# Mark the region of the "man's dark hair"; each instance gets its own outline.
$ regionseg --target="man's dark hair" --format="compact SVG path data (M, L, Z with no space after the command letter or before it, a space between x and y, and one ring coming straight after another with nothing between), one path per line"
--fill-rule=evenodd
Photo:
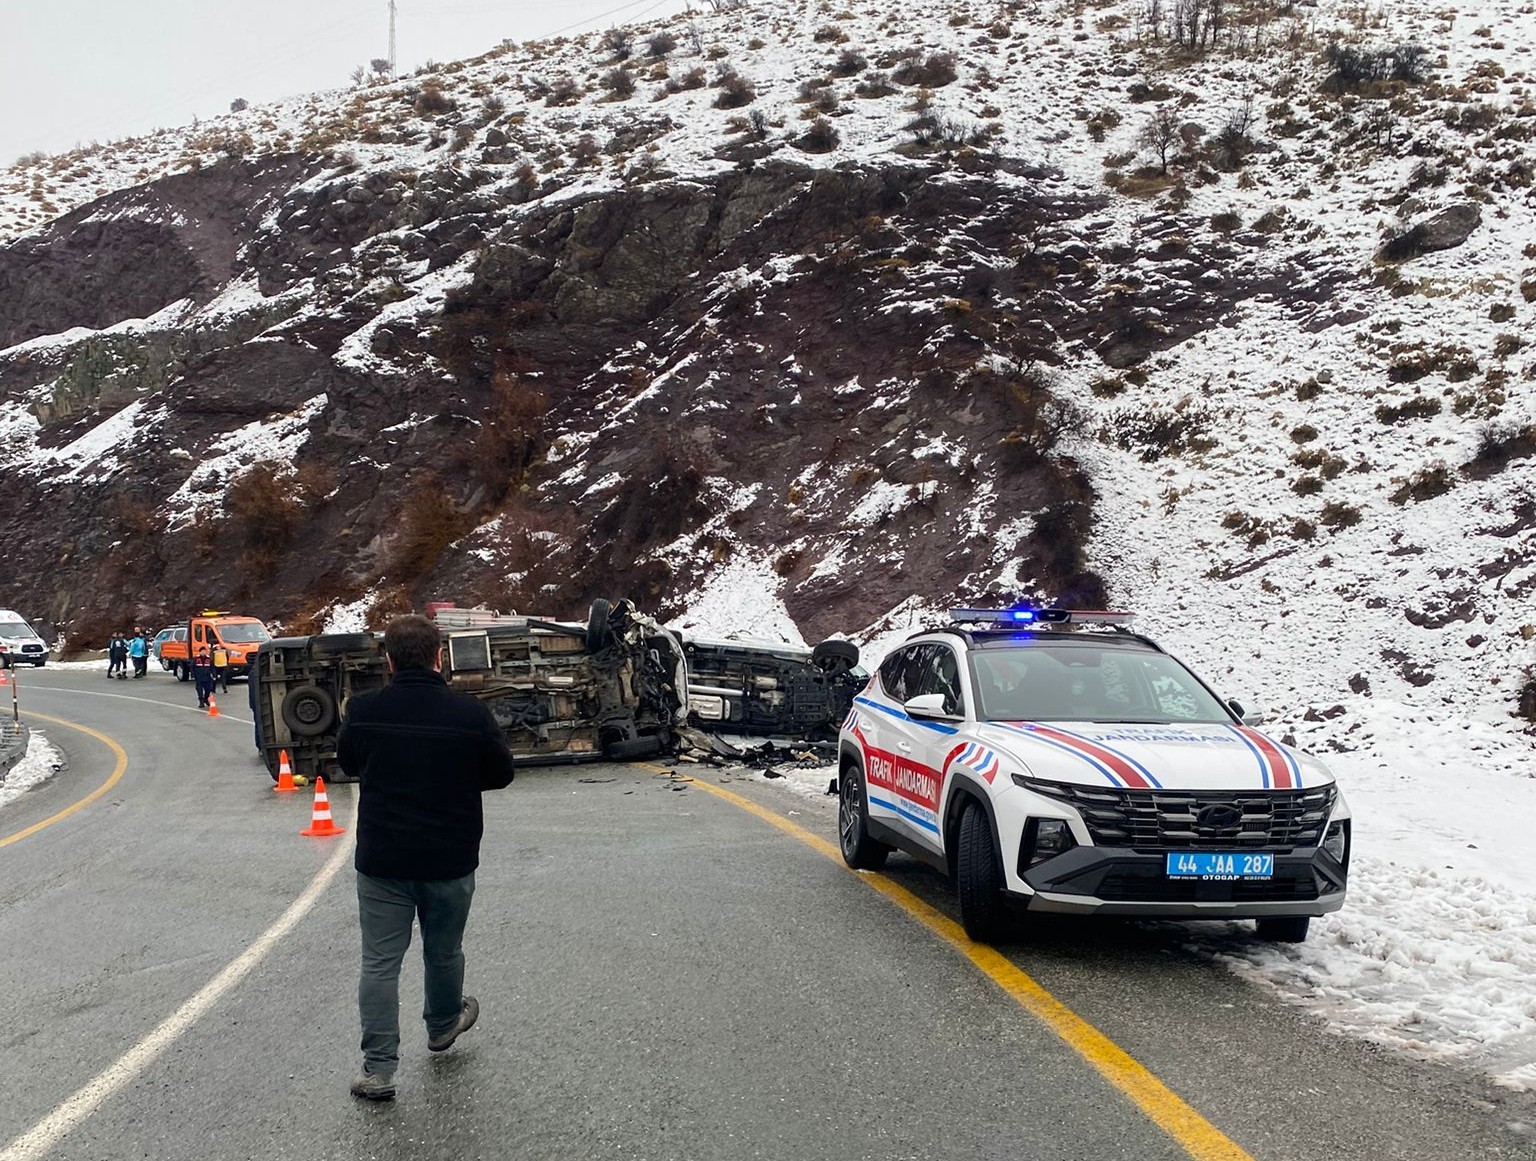
M397 617L387 626L384 637L384 649L397 672L412 669L435 670L438 652L441 646L441 636L436 624L419 614Z

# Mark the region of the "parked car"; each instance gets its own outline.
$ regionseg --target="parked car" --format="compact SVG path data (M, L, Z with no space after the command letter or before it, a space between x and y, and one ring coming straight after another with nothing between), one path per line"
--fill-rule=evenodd
M190 680L193 655L206 648L211 654L223 649L227 655L230 678L247 677L259 646L271 638L264 623L254 617L209 610L190 618L188 623L161 642L159 657L162 667L174 673L182 681Z
M48 659L48 646L20 614L10 610L0 610L0 664L9 669L18 664L29 664L35 667L45 666Z
M963 926L973 939L992 940L1006 933L1015 913L1048 912L1192 919L1255 918L1261 938L1303 941L1312 917L1340 909L1345 899L1351 840L1351 811L1324 763L1253 729L1258 718L1218 693L1148 637L1128 631L1129 614L1023 610L956 610L954 623L916 634L886 657L840 733L838 830L843 857L853 868L876 869L898 848L955 877Z

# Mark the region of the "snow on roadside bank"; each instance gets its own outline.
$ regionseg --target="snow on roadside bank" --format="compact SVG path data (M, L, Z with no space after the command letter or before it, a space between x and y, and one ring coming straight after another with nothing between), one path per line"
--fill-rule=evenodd
M0 808L5 806L50 778L65 765L64 755L40 731L34 730L30 734L26 754L0 780Z
M1487 1072L1502 1086L1536 1091L1536 902L1536 861L1530 858L1530 835L1536 832L1536 780L1513 781L1495 812L1471 793L1478 777L1399 754L1387 759L1326 754L1350 802L1356 823L1350 893L1343 911L1313 921L1309 940L1297 945L1258 942L1249 923L1185 923L1190 947L1324 1020L1337 1031L1430 1059L1464 1064ZM801 798L822 798L837 767L786 768L769 783Z

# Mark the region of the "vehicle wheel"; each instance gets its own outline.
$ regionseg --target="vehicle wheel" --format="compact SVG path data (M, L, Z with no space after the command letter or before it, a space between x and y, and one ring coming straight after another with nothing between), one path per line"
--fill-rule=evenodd
M859 662L859 649L854 643L838 639L830 639L820 642L812 651L811 658L813 665L830 674L839 674L853 669Z
M662 740L653 736L614 741L604 746L604 754L606 758L617 761L653 757L662 751Z
M172 668L177 680L181 682L186 682L190 680L190 665L187 663L178 663Z
M868 832L868 809L864 794L863 771L851 764L841 774L838 781L839 791L838 825L840 850L845 861L851 868L863 870L878 870L883 866L892 848L888 845L873 839Z
M591 603L587 625L586 641L589 651L599 651L613 642L610 621L611 602L602 598L597 598Z
M324 734L333 728L337 719L337 709L335 701L327 690L313 686L291 689L283 700L280 710L281 717L292 733L299 737L315 737Z
M963 926L970 939L979 942L994 942L1002 932L1006 911L1006 900L1003 894L1003 871L985 810L974 801L964 807L959 826L956 870L959 904Z
M1294 943L1304 942L1307 937L1310 923L1310 917L1267 917L1256 920L1257 935L1261 940Z
M40 668L45 667L46 663L46 659L42 660L39 660L34 663L34 668Z

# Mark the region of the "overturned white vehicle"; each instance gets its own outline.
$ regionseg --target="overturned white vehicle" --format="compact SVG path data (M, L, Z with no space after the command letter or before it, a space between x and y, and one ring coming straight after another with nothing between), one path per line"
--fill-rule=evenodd
M545 764L645 758L671 751L687 724L741 733L832 738L866 677L857 667L857 648L844 641L825 642L814 650L754 643L693 641L670 631L626 601L592 603L585 625L444 606L433 615L444 636L443 675L452 688L486 701L519 764ZM262 645L249 687L258 750L275 779L281 752L288 752L295 773L337 779L336 734L349 697L387 685L388 674L378 633L349 633L275 639Z

